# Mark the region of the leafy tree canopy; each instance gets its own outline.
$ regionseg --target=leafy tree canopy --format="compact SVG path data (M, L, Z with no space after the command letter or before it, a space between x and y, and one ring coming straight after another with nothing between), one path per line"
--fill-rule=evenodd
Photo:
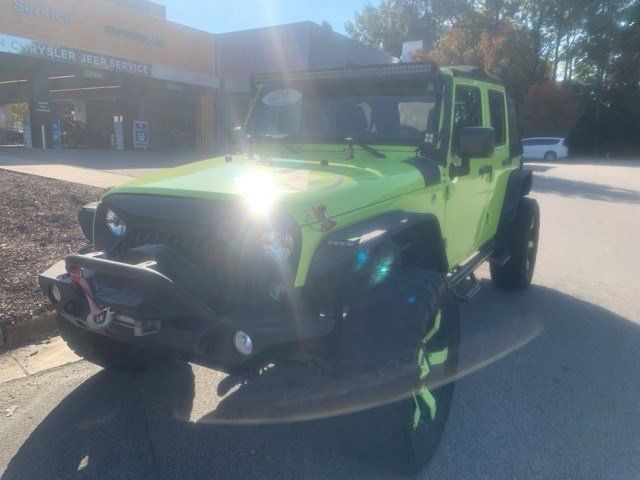
M579 131L594 130L589 140L596 152L600 150L601 140L615 132L607 131L617 113L628 118L640 118L640 0L383 0L376 6L368 2L345 27L352 38L396 56L400 54L405 41L423 40L428 49L414 53L415 60L430 58L442 65L474 65L505 80L522 111L530 112L523 117L525 128L538 129L542 111L534 112L529 103L535 99L551 98L558 102L569 102L561 107L564 112L573 112L574 103L569 97L552 89L552 83L571 83L573 91L579 91ZM623 141L640 150L640 134L629 134ZM556 120L551 108L545 111L551 126ZM576 118L572 113L565 118Z

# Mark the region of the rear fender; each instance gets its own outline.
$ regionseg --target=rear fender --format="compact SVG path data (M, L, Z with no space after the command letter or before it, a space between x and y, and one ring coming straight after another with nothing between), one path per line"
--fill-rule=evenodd
M532 188L533 174L532 170L520 169L516 169L511 173L508 182L499 224L499 228L510 224L514 219L521 199L530 193Z

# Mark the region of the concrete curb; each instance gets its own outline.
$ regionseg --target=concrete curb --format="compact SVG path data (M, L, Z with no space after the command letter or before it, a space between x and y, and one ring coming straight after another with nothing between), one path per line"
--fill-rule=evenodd
M55 312L33 317L28 320L15 325L10 325L2 326L0 334L0 349L6 350L27 344L36 339L53 335L57 330L57 326L55 320Z

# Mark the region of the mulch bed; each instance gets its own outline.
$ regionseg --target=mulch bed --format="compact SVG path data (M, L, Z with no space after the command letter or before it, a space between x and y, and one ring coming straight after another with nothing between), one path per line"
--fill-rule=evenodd
M83 235L77 222L77 212L82 205L101 199L103 189L23 174L0 170L0 325L17 324L35 315L46 313L51 310L48 301L38 287L38 274L53 264L86 245L87 241Z

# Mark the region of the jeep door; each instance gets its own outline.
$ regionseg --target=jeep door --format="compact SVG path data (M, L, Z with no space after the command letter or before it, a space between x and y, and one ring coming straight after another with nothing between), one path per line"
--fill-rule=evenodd
M508 118L507 100L504 87L490 84L486 90L486 99L485 103L488 107L488 120L495 132L495 145L493 157L484 159L486 166L491 168L485 168L485 179L487 183L487 204L486 219L481 240L484 244L493 238L497 230L503 202L510 173L517 161L512 156ZM516 131L513 137L517 137Z
M486 179L483 173L486 159L471 159L469 173L447 179L447 197L444 232L447 254L451 267L461 263L464 259L481 246L482 242L488 196ZM451 135L448 164L462 165L462 160L457 153L457 142L458 132L465 127L473 127L488 126L488 113L483 103L483 83L472 79L454 78Z

